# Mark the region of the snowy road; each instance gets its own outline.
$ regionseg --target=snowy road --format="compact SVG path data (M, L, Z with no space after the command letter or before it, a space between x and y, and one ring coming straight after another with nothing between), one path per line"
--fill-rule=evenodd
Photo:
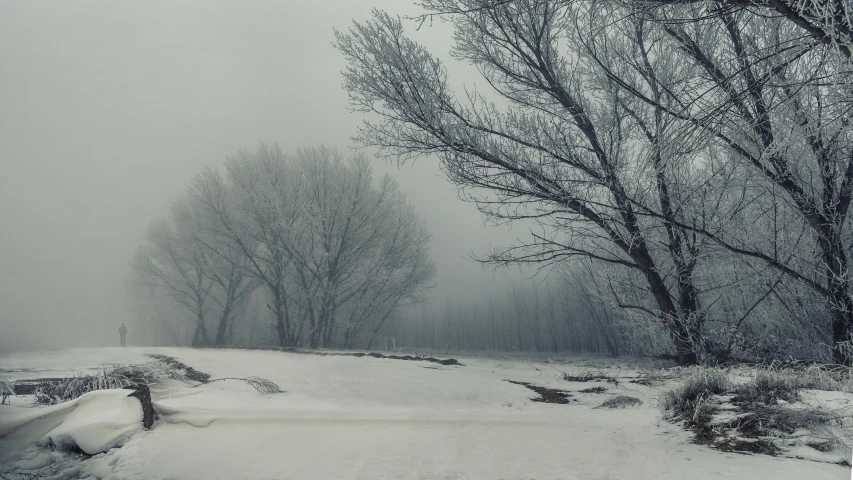
M502 381L513 380L575 391L590 386L562 381L556 368L513 361L459 358L466 366L456 367L386 359L304 355L259 351L168 349L106 349L86 354L110 362L136 360L145 352L163 353L216 377L260 376L277 382L287 393L263 395L238 382L217 382L193 390L170 385L158 391L156 403L166 413L153 430L134 435L123 447L89 459L85 468L96 477L116 479L487 479L599 479L840 479L850 479L850 468L800 460L723 453L688 443L688 434L660 419L653 399L659 390L632 384L608 390L641 398L645 403L639 408L619 410L591 409L612 394L573 394L578 401L564 406L529 401L537 394L522 386ZM56 354L57 363L71 365L75 353ZM563 371L574 367L558 365Z

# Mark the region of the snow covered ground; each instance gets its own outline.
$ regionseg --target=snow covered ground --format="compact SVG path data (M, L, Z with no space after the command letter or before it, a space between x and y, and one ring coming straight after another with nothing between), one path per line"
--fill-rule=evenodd
M83 461L69 463L68 477L123 479L501 479L509 480L584 479L844 479L852 478L850 468L824 463L759 455L728 454L689 443L690 434L662 420L655 400L662 388L623 383L616 387L611 384L571 383L561 380L561 372L580 372L584 366L489 358L457 358L466 366L444 366L428 363L363 357L303 355L266 351L131 348L78 350L0 357L0 379L53 377L106 363L122 363L145 360L144 353L165 353L216 378L259 376L275 381L286 392L264 395L237 381L216 382L193 389L174 381L152 390L161 417L151 431L134 430L119 438L122 446ZM0 406L0 474L60 458L37 443L59 426L47 420L10 433L3 425L21 424L54 407L24 407L19 399L13 406ZM572 391L571 403L564 405L532 402L537 393L505 379ZM616 410L592 408L617 394L641 398L643 406ZM126 405L114 405L117 419L126 420L137 411ZM584 394L577 391L597 385L607 388L606 394ZM63 421L65 435L75 432ZM122 431L120 420L110 432Z
M147 361L151 359L144 356L147 350L141 349L115 347L117 348L97 348L31 352L0 353L0 378L11 381L21 379L50 378L61 378L70 376L76 373L86 373L96 370L105 363L127 363Z

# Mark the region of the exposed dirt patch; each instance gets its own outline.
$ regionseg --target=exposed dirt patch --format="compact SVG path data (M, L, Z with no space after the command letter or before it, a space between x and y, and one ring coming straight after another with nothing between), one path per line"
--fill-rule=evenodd
M607 392L607 388L600 386L596 386L598 387L593 387L585 389L579 391L580 393L597 394L601 394Z
M650 387L659 386L675 378L675 375L669 374L649 374L633 379L629 380L629 383Z
M712 427L707 424L697 424L692 429L695 435L693 443L701 445L706 445L724 452L762 454L773 456L778 455L781 450L771 441L759 438L741 438L722 436Z
M576 375L565 373L563 375L563 380L570 382L606 382L618 386L618 380L614 377L601 372L584 371Z
M406 355L402 356L390 355L385 355L373 352L366 355L375 358L380 358L400 360L417 361L423 361L435 363L446 366L451 365L464 366L455 359L439 359L432 357L426 357Z
M185 377L189 380L205 383L209 381L211 377L209 374L195 370L195 369L184 364L173 357L159 354L147 354L146 356L183 371Z
M643 403L640 399L633 397L622 395L617 396L607 400L597 407L595 408L610 408L612 409L633 407L642 405Z
M629 383L631 383L645 386L650 387L654 385L651 380L645 378L642 378L638 379L630 380Z
M93 455L88 454L84 451L75 443L71 443L62 447L61 449L53 443L52 439L48 439L48 447L53 451L59 450L77 457L83 459L90 459ZM42 478L42 475L37 474L32 476L33 479Z
M810 442L806 443L807 446L818 451L825 453L832 451L834 447L833 442L825 441L823 442Z
M506 380L507 382L523 386L539 394L541 396L530 400L537 402L561 404L568 404L572 401L578 402L576 399L568 400L571 396L570 392L562 390L552 389L534 385L525 382Z

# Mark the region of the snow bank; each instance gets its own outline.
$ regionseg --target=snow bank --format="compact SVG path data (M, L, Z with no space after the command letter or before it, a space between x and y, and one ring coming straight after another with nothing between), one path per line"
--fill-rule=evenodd
M104 452L121 445L135 433L141 430L143 413L141 404L138 399L128 396L129 390L118 389L91 392L71 401L45 408L20 409L16 412L0 412L0 447L6 454L35 446L46 447L52 444L62 450L75 445L84 452L91 455Z
M119 447L131 436L142 429L143 410L140 401L134 397L128 397L129 391L122 389L91 392L79 398L75 409L70 412L60 425L49 432L45 438L61 449L76 445L84 452L91 455L104 452L112 448Z

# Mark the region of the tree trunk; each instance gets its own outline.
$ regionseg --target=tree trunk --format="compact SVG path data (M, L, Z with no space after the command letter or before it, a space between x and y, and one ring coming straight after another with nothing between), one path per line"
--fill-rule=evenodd
M676 348L678 365L681 366L696 365L698 362L698 357L694 350L692 345L688 340L679 336L674 339L674 341Z
M124 387L129 390L135 390L127 396L130 397L134 397L138 399L142 406L143 414L143 418L142 422L143 426L146 430L151 428L157 415L152 405L149 387L145 385L140 384L138 385Z
M333 346L334 339L335 335L335 321L329 321L323 330L323 345L325 348L329 348Z
M276 285L275 288L271 288L273 295L273 301L274 305L272 307L267 304L267 307L274 313L276 320L274 327L278 337L280 347L287 347L292 346L292 340L289 333L289 322L287 316L287 308L285 304L285 300L282 296L280 288Z
M215 341L215 346L222 346L225 342L225 338L228 320L230 313L230 307L226 307L223 312L218 325L217 329L217 333Z
M828 299L830 311L833 348L832 353L834 363L850 366L853 362L849 351L845 351L844 342L849 342L853 337L853 303L850 296L850 281L848 277L848 262L842 239L834 233L834 229L830 226L830 232L823 232L819 241L822 251L827 279Z
M309 345L311 349L316 349L319 347L320 339L320 334L316 329L311 332L310 337L310 341Z
M278 337L279 342L279 346L284 347L291 346L290 341L287 330L283 312L277 310L276 315L276 323L275 327Z
M326 307L326 301L324 300L321 305L317 321L313 326L310 336L310 348L315 349L319 348L323 334L328 322L329 313Z
M347 326L344 332L343 343L344 348L348 348L347 349L351 348L351 336L353 331L351 327Z
M200 330L199 346L205 346L209 345L208 334L203 318L199 320Z
M368 342L366 349L370 350L373 341L378 332L384 323L393 311L394 307L392 307L383 317L377 326L374 330ZM394 303L396 307L396 300Z
M678 312L667 291L666 286L663 280L656 271L648 268L644 268L644 272L651 291L655 299L676 350L676 355L679 366L694 365L698 363L698 357L690 341L690 336L686 327L679 317Z
M191 346L195 347L200 346L201 330L201 324L197 323L193 337L191 342Z

